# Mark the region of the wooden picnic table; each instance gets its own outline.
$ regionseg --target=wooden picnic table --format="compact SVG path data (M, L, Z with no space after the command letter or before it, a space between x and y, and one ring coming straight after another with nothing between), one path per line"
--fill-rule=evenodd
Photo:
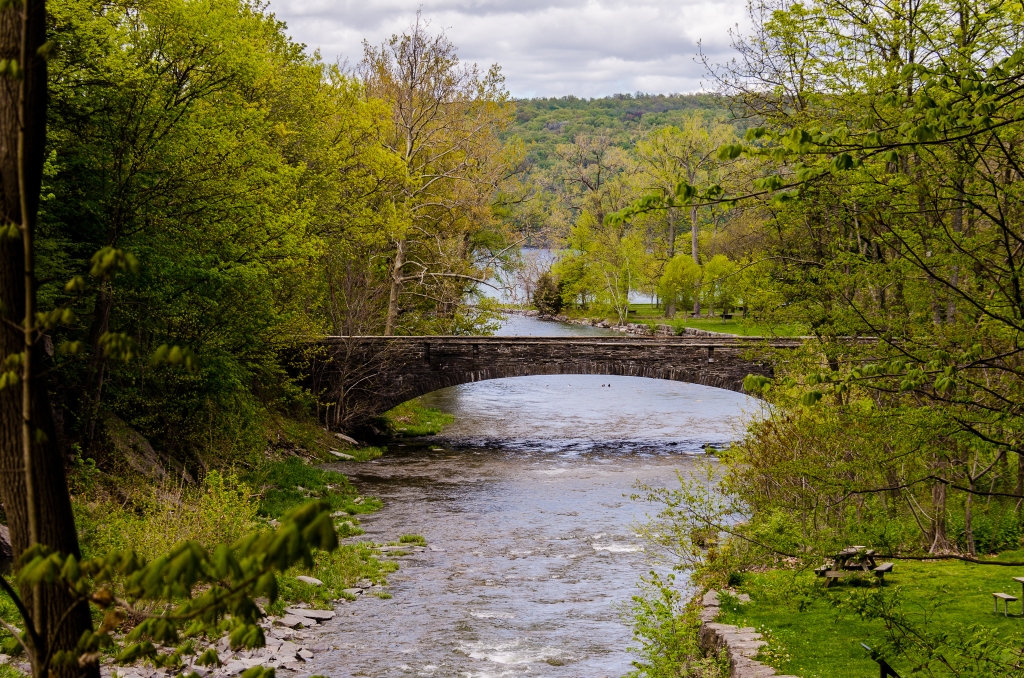
M1024 577L1013 577L1012 579L1022 584L1022 600L1024 600Z
M874 557L875 551L862 546L849 546L834 556L834 569L839 570L861 570L867 573L877 567Z
M875 551L864 546L849 546L832 557L832 566L823 566L819 573L825 577L825 588L829 587L836 579L846 576L847 572L860 570L866 573L874 570L877 566L874 557Z

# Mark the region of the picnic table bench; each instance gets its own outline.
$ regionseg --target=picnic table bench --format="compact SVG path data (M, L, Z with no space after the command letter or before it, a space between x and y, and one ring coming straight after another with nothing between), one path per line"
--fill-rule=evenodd
M994 611L998 613L998 603L1000 599L1004 602L1004 616L1008 616L1008 603L1018 601L1017 597L1007 594L998 592L993 594L994 598Z
M884 575L887 573L892 571L894 563L889 562L887 563L883 563L873 569L874 575L878 578L881 583L884 583Z

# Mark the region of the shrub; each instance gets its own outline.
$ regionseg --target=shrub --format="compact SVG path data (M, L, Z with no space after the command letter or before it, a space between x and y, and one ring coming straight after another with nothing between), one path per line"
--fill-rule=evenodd
M563 307L563 303L561 291L557 282L553 276L547 271L539 277L533 297L534 304L541 313L549 315L554 315L559 313Z
M78 525L83 528L83 549L88 555L132 548L143 558L152 558L167 551L171 546L186 541L195 541L209 547L222 543L230 543L263 525L259 518L257 497L251 488L232 474L225 475L211 470L201 486L160 487L149 489L125 506L107 503L78 505Z

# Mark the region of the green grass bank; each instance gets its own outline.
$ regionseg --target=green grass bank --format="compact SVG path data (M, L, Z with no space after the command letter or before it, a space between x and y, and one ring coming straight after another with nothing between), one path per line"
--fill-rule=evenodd
M948 634L952 639L989 636L1009 642L1024 639L1024 621L1020 601L1011 604L1009 617L993 611L993 592L1003 592L1022 598L1021 584L1011 578L1024 575L1024 568L972 564L954 560L929 562L897 561L884 586L877 587L872 576L824 588L824 580L810 571L782 570L742 574L736 592L749 594L752 600L745 604L730 596L724 596L719 622L756 627L770 643L760 657L782 673L808 678L862 678L879 674L878 664L869 658L861 643L880 650L901 676L919 675L910 661L896 658L895 651L886 652L892 638L886 620L864 612L873 602L896 601L893 610L903 615L930 634ZM1002 553L998 560L1024 562L1024 551Z

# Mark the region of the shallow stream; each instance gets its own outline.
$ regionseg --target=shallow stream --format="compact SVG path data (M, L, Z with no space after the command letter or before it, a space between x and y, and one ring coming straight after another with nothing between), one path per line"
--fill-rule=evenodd
M633 532L649 507L628 497L637 481L654 485L672 485L676 472L687 473L706 445L720 445L738 437L745 411L757 406L741 394L702 386L637 378L586 375L526 377L479 382L438 391L424 398L428 404L454 414L457 420L442 435L420 443L392 444L384 458L361 464L338 464L364 494L382 497L384 509L363 519L366 540L391 541L406 533L426 536L428 549L400 558L401 569L389 577L390 600L364 594L359 601L339 608L341 618L324 640L336 649L319 654L308 669L327 676L489 676L618 677L630 670L631 633L622 615L640 575L650 569L643 543ZM535 335L603 333L599 330L512 316L500 334Z

